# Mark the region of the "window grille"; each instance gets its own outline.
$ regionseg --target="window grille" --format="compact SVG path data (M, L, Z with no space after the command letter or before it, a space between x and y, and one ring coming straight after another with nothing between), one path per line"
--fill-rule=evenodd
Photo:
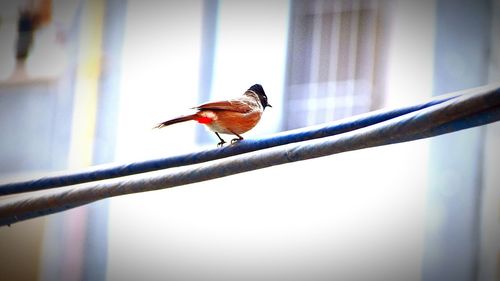
M384 25L381 0L376 1L358 0L349 1L329 0L315 0L311 1L297 0L293 2L288 55L288 67L286 91L285 128L290 129L321 123L369 111L377 107L380 101L378 94L383 70L383 61Z

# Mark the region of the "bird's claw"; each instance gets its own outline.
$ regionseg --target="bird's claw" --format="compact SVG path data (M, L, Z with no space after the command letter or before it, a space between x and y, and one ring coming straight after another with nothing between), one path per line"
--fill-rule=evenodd
M223 145L227 142L224 141L222 141L218 143L217 146L218 147L223 147Z
M231 140L231 144L235 144L242 140L243 139L237 138L235 138Z

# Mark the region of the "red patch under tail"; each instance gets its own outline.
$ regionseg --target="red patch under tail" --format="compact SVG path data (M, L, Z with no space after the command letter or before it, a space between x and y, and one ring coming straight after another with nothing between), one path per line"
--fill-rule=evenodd
M214 119L212 119L208 117L199 117L195 119L195 120L201 124L209 124L214 121L212 120Z

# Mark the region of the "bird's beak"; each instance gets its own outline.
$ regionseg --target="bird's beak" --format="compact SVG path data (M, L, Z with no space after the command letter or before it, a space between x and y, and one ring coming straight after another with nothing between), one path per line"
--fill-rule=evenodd
M267 104L267 107L271 107L271 108L273 107L269 104Z

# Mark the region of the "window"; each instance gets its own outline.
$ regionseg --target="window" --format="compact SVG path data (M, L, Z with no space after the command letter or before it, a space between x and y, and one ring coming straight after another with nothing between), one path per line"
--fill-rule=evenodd
M297 0L293 2L288 57L289 68L287 76L286 95L285 128L290 129L325 122L368 111L378 107L381 101L379 91L383 75L383 57L384 27L382 1L363 1L317 0L311 1Z

